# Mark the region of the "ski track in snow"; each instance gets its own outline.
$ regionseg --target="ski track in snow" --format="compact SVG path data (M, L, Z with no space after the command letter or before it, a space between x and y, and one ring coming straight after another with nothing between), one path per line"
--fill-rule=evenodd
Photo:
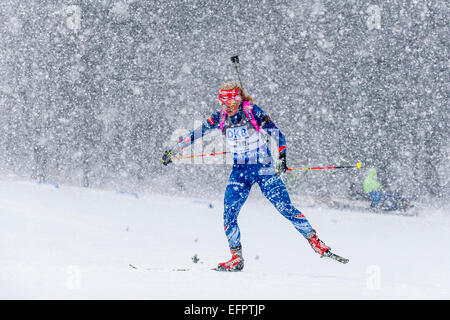
M323 241L332 247L334 252L350 259L347 265L319 258L288 221L279 214L266 199L249 199L242 209L239 218L245 262L244 272L226 273L209 270L217 264L230 258L222 223L222 198L210 201L141 193L138 198L112 191L93 190L67 186L56 187L21 181L0 181L0 299L269 299L450 299L450 261L444 245L450 242L450 217L444 211L422 211L417 218L298 206L309 220ZM183 272L170 271L179 268L191 268ZM196 255L200 260L196 263L191 259ZM129 264L136 265L138 269L131 268ZM252 193L260 192L254 188Z

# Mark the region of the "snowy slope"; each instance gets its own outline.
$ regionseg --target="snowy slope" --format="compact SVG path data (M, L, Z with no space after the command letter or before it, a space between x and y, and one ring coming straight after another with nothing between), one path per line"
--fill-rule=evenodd
M212 201L147 194L132 195L64 186L56 187L28 182L0 181L0 298L7 299L275 299L450 299L450 258L447 254L446 244L450 243L450 217L443 212L424 212L417 217L404 217L314 208L301 208L321 237L337 253L348 257L352 260L346 265L320 259L290 224L265 200L250 199L243 208L239 219L246 262L244 273L219 273L208 269L229 257L222 225L222 198ZM188 267L192 271L176 272L171 269ZM200 260L195 265L191 259L195 254ZM258 187L251 192L257 195ZM130 268L130 263L140 268Z

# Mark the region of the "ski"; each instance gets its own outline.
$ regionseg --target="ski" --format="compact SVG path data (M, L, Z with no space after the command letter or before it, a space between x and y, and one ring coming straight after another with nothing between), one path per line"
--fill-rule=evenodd
M189 271L192 269L188 268L156 268L158 267L152 268L146 268L138 267L132 264L129 264L130 267L134 269L137 269L151 271L176 271L178 272Z
M325 252L323 256L320 257L323 258L328 258L339 262L345 264L349 262L349 259L345 258L333 253L329 250Z
M195 270L191 268L173 268L153 267L139 267L130 263L129 266L133 269L137 270L154 271L166 271L181 272L185 272ZM210 270L220 272L238 272L242 270L230 270L222 269L218 267L214 267L207 270ZM199 270L204 270L202 269L196 269Z
M225 268L213 267L215 268L211 268L211 270L221 272L230 272L228 273L236 272L240 272L243 270L233 270L223 269Z

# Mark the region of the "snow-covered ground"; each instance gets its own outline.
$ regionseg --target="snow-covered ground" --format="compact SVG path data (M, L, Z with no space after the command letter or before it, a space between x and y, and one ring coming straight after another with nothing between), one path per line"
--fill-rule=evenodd
M337 253L351 259L347 265L319 258L290 224L265 200L250 199L243 208L239 217L246 267L242 273L222 273L209 270L219 262L229 258L222 222L222 199L204 200L147 194L141 194L137 197L129 194L64 186L41 185L30 182L0 180L0 299L276 299L450 299L450 259L447 246L450 242L450 216L441 210L421 212L418 217L408 217L303 207L299 206L321 237ZM191 268L190 271L171 271L178 268ZM194 255L200 260L196 263L192 262ZM259 193L256 186L251 193Z

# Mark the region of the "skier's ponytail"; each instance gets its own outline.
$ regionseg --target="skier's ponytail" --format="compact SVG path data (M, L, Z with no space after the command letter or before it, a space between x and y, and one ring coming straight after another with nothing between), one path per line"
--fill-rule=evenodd
M226 82L220 86L220 89L230 90L231 89L241 90L241 96L244 101L250 101L252 105L253 104L255 103L253 99L253 98L246 94L244 90L238 83L234 82Z

